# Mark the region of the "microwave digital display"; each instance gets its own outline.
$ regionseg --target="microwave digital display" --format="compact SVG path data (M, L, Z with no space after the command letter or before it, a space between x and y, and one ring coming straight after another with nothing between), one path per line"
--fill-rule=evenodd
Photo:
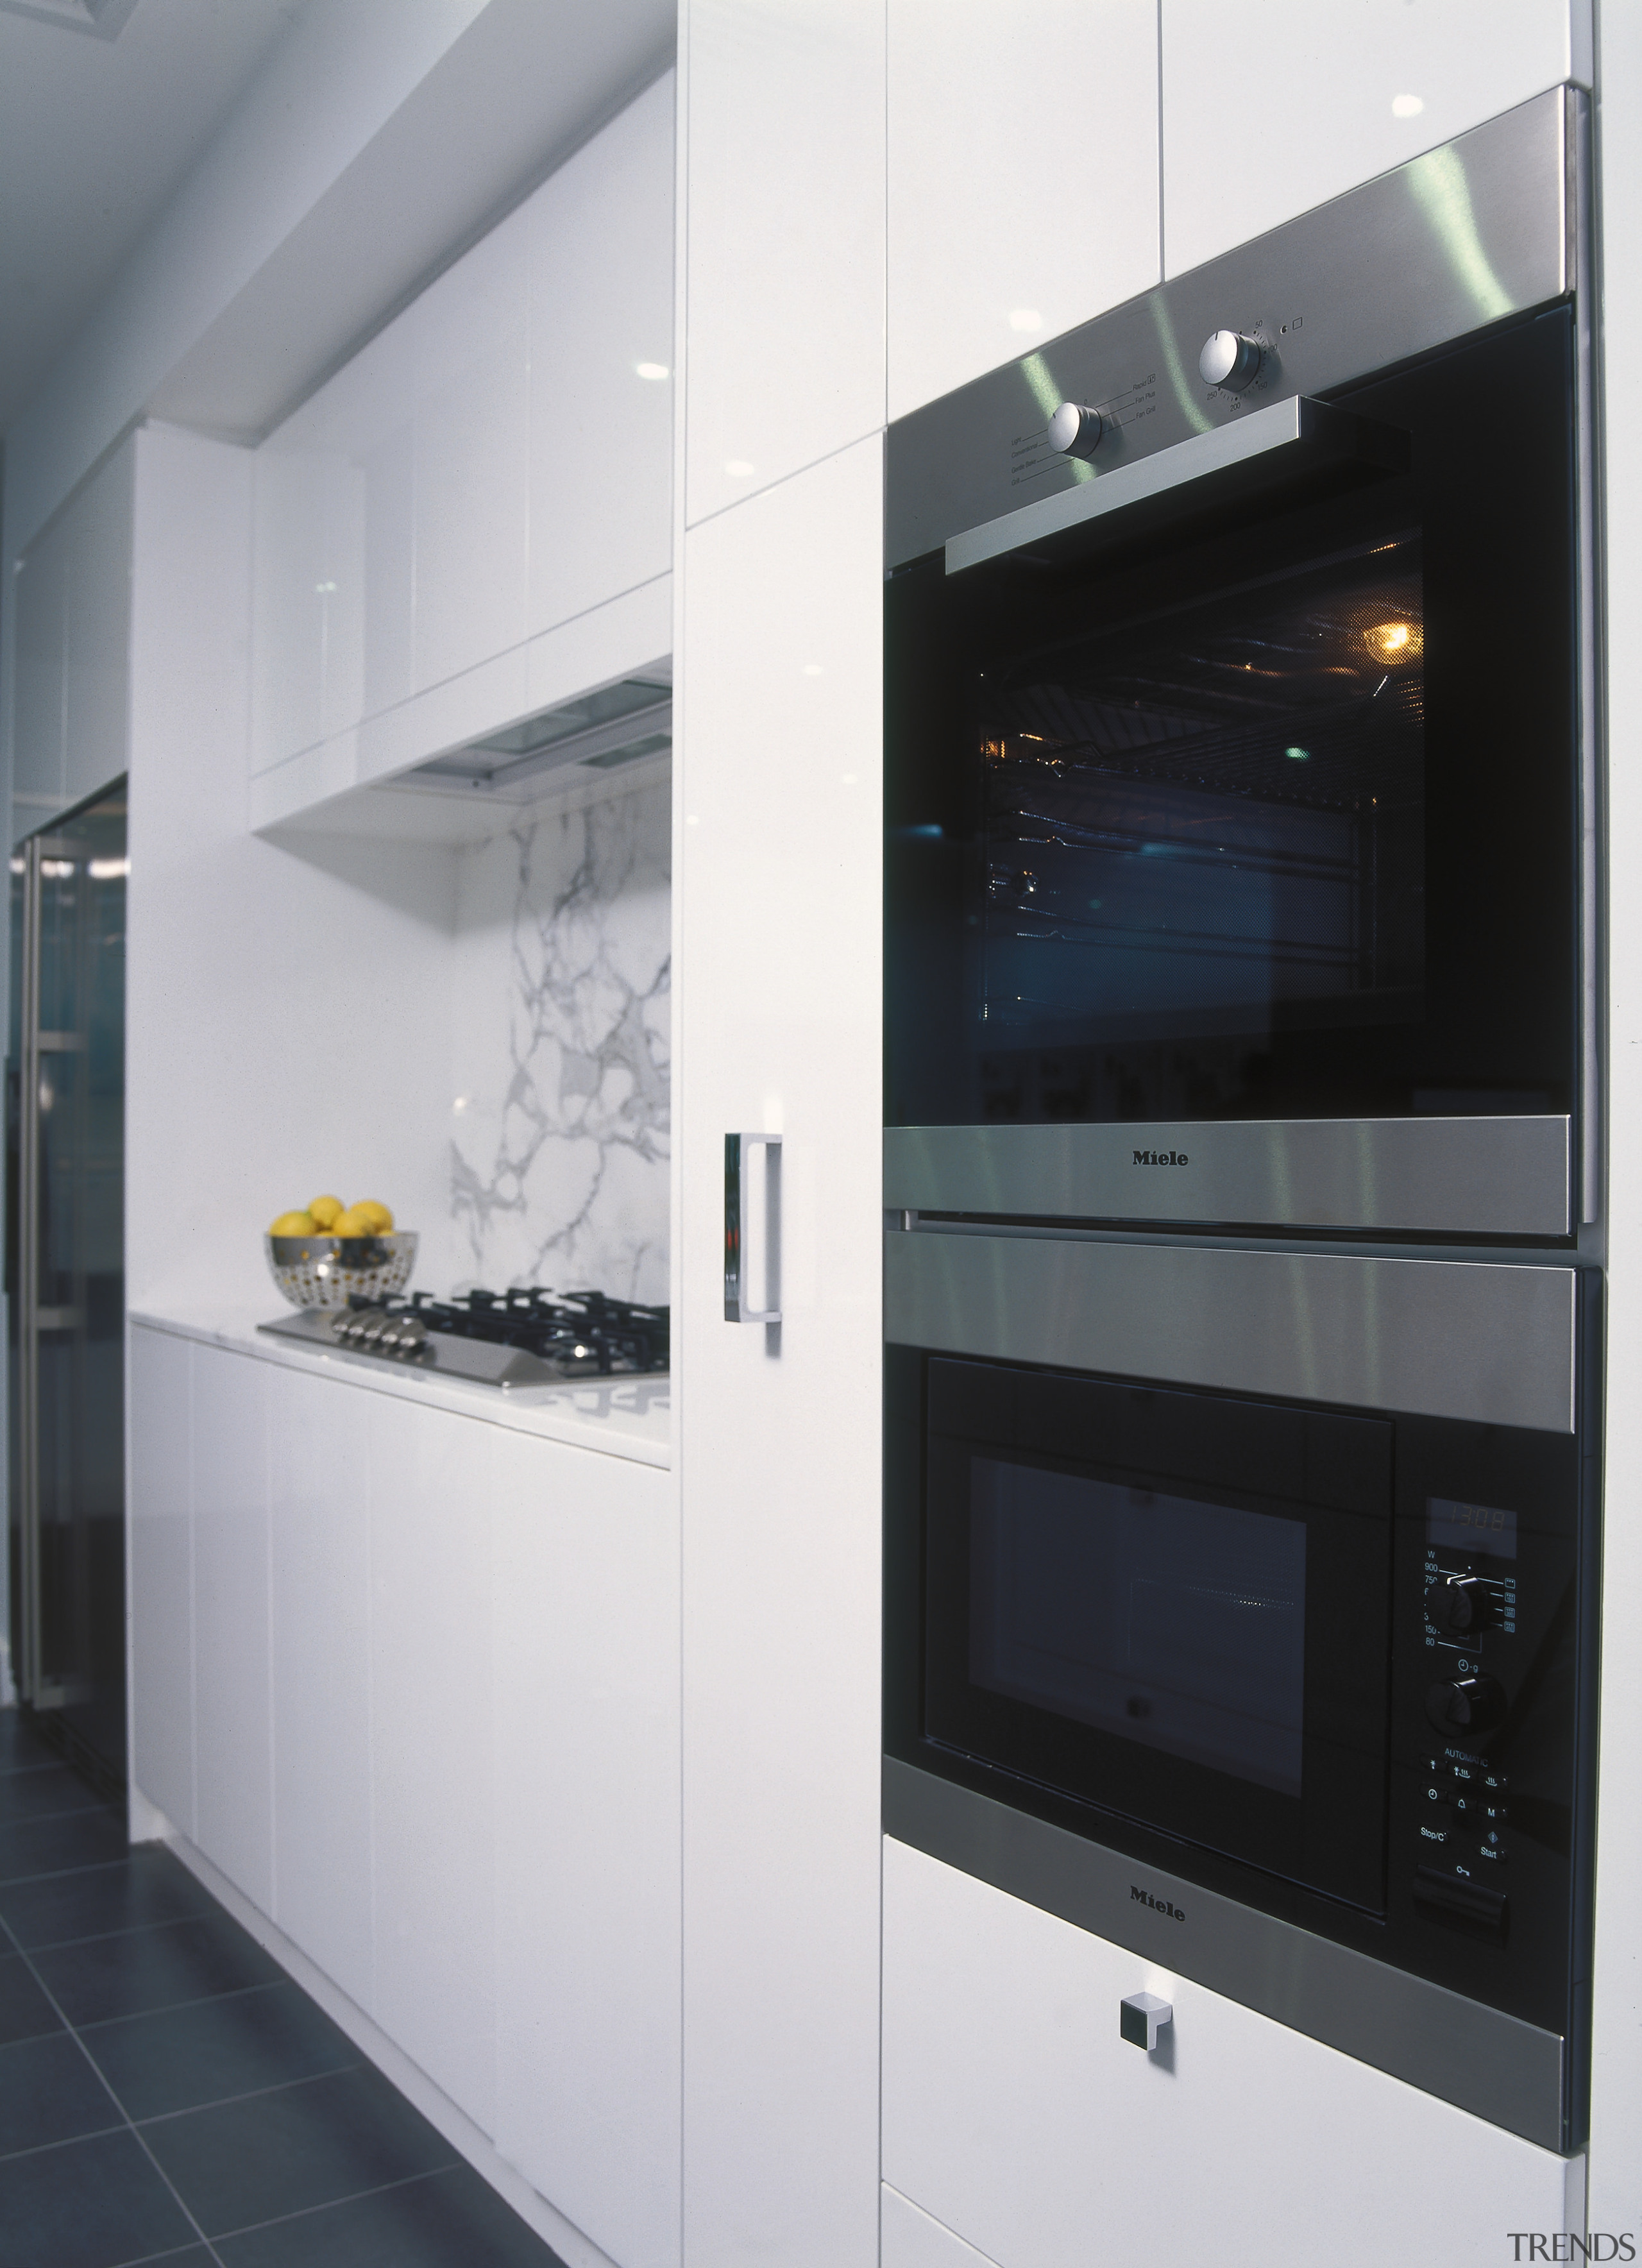
M1427 1543L1431 1548L1464 1552L1479 1550L1498 1557L1513 1560L1517 1557L1517 1516L1514 1510L1433 1497L1427 1499Z

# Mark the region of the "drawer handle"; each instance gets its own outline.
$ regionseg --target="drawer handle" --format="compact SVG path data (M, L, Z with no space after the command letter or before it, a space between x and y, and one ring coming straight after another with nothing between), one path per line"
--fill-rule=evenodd
M1123 2040L1149 2052L1157 2047L1160 2029L1172 2023L1173 2014L1172 2004L1147 1992L1124 1997L1120 2005L1120 2033Z
M780 1322L779 1285L779 1166L783 1138L778 1134L748 1131L727 1133L725 1139L724 1319L733 1323ZM768 1254L767 1290L775 1303L765 1309L747 1305L744 1229L747 1215L747 1173L750 1151L762 1144L768 1153L766 1230Z

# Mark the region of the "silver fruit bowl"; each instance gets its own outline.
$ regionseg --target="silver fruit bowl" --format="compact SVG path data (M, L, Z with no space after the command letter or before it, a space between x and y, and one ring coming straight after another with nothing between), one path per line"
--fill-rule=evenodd
M416 1233L395 1233L372 1237L264 1236L269 1270L282 1294L297 1308L346 1308L352 1299L381 1300L405 1291L413 1269L418 1241Z

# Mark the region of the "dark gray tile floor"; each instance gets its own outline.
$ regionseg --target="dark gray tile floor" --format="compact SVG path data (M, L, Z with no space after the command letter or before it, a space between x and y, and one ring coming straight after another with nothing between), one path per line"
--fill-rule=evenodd
M135 2268L138 2262L217 2268L563 2268L563 2264L166 1850L125 1847L122 1820L40 1743L16 1711L0 1711L0 2258L7 2268Z

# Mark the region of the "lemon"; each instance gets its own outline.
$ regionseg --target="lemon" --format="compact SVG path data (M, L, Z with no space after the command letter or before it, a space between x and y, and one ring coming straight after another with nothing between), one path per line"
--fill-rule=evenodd
M276 1237L306 1237L318 1233L314 1218L309 1211L294 1211L283 1213L272 1222L269 1233Z
M322 1230L329 1230L335 1220L344 1210L342 1201L333 1195L323 1195L311 1201L306 1210Z
M357 1218L368 1219L372 1225L375 1233L381 1234L392 1233L394 1225L394 1215L389 1208L374 1200L357 1200L350 1209Z
M348 1209L340 1212L331 1223L328 1233L332 1236L343 1239L370 1236L377 1233L372 1224L364 1219L357 1209Z

